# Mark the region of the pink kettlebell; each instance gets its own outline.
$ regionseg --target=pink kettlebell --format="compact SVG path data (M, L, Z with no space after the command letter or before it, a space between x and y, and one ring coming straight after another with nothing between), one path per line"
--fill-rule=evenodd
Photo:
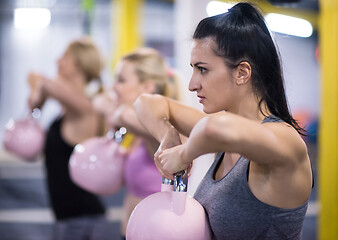
M82 188L92 193L105 196L113 194L119 191L123 185L123 166L125 154L125 150L119 143L116 137L119 133L120 137L124 134L120 134L119 129L112 137L109 131L107 135L108 136L91 138L75 146L69 162L69 170L72 181Z
M166 182L162 182L162 191L151 195L142 200L133 211L130 217L127 227L126 239L129 240L191 240L210 240L211 238L210 228L208 222L204 209L195 199L187 195L187 173L180 172L176 175L174 183L174 191L169 191L170 187L163 186Z
M4 133L3 142L4 148L8 151L18 156L26 161L32 162L38 159L36 158L42 150L44 145L45 137L45 133L37 121L41 114L40 109L34 109L32 113L23 119L17 120L10 119L6 124Z

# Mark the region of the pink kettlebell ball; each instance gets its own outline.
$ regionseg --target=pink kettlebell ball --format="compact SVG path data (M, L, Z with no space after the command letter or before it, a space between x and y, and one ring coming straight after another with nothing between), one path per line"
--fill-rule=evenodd
M159 240L210 240L211 238L210 228L208 222L204 209L198 201L191 197L185 192L175 192L169 191L165 188L163 192L153 194L142 200L133 211L128 221L126 239L129 240Z
M107 195L111 195L119 191L123 185L123 165L125 154L121 146L112 139L107 137L94 137L76 145L70 158L69 167L70 174L72 181L82 188L92 193L105 196Z
M6 124L4 133L3 142L4 148L8 151L19 157L23 160L31 162L37 160L38 155L42 152L44 144L45 138L45 132L34 117L34 114L38 114L33 112L32 116L30 115L22 119L16 121L12 119Z

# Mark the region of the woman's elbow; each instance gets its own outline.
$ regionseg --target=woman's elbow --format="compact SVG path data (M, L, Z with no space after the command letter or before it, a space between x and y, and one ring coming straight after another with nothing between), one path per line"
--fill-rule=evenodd
M167 104L166 100L163 96L155 94L142 94L134 101L133 106L134 109L137 114L148 113L157 112L161 112L163 107L164 109Z
M133 104L133 108L137 111L138 109L142 109L145 105L149 104L150 101L153 96L152 94L144 93L137 97Z

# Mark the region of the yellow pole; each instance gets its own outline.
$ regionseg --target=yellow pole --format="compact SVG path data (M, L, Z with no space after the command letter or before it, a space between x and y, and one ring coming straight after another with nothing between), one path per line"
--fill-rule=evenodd
M318 235L320 240L329 240L338 239L338 0L320 0L320 18L319 23L321 74L321 114L319 131L319 196L320 206L319 221L319 228Z
M112 36L114 44L112 62L112 67L114 68L116 64L122 56L128 53L141 46L143 41L142 40L140 25L141 19L140 17L141 13L141 8L143 4L143 0L112 0L113 12L112 10L113 17L113 21L114 31Z

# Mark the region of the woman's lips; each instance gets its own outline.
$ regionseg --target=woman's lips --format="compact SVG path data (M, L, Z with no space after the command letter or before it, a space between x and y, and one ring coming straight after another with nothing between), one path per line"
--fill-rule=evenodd
M205 97L201 96L198 96L199 100L200 99L199 101L202 105L205 100Z

